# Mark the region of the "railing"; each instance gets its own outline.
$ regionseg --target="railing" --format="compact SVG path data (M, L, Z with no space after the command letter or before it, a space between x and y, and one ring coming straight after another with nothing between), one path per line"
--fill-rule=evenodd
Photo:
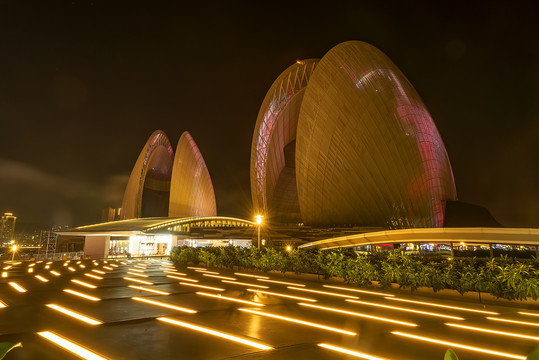
M83 250L78 252L68 252L41 254L35 254L34 256L36 260L79 260L84 258L84 254Z

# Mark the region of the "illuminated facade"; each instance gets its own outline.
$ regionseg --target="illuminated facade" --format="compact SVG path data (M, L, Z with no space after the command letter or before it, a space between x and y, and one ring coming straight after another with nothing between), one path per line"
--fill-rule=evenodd
M15 239L15 234L16 216L13 215L13 213L4 213L0 221L0 241L7 242Z
M157 129L149 138L139 156L131 173L123 198L120 219L147 218L145 217L216 216L216 204L213 187L209 173L198 147L189 133L184 132L180 138L175 155L166 134Z
M442 227L444 215L444 200L456 200L456 191L450 163L444 145L431 117L414 88L396 66L380 51L367 43L352 41L337 45L321 59L300 61L285 70L273 84L264 100L256 123L251 152L251 189L255 209L280 223L300 222L317 225L352 224L362 226L379 226L387 228Z

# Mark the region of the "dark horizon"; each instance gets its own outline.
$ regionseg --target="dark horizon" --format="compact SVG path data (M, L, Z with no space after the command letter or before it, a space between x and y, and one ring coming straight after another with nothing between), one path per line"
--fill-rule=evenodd
M513 2L498 2L487 7L481 4L451 5L429 3L399 4L388 10L383 5L339 2L325 8L300 4L249 7L242 3L207 3L203 5L156 4L90 1L39 3L0 0L0 35L3 55L0 59L0 117L3 130L0 141L0 212L13 211L19 223L41 223L47 225L81 225L99 222L104 206L120 207L127 178L143 146L153 130L164 130L175 148L182 131L190 131L204 158L214 184L219 214L252 218L249 169L252 135L261 102L276 77L297 59L320 58L334 46L344 41L358 40L370 43L386 54L413 84L431 114L445 144L453 170L459 200L487 207L495 218L505 226L539 227L539 52L534 36L539 32L534 10Z

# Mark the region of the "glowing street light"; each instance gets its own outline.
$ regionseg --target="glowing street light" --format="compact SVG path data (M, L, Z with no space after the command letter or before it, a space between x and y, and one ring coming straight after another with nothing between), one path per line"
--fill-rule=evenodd
M262 221L263 216L259 214L255 216L256 222L258 225L258 249L262 248L261 247L260 233Z
M12 263L14 260L14 256L17 249L17 245L15 243L12 247Z

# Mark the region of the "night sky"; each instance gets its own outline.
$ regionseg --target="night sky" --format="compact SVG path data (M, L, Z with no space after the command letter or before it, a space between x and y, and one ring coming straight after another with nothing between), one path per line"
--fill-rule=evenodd
M195 2L201 6L170 1L4 1L0 1L0 211L14 211L19 222L78 225L99 222L104 206L119 207L131 168L150 134L159 128L168 135L174 148L182 132L188 129L199 146L213 179L219 214L252 217L249 175L250 146L257 113L268 88L280 73L299 58L320 58L335 45L348 40L363 40L377 47L392 59L418 91L436 123L451 159L459 200L488 207L496 219L506 226L539 227L539 25L537 9L515 2L446 3L438 2L327 1L325 7L313 2Z

